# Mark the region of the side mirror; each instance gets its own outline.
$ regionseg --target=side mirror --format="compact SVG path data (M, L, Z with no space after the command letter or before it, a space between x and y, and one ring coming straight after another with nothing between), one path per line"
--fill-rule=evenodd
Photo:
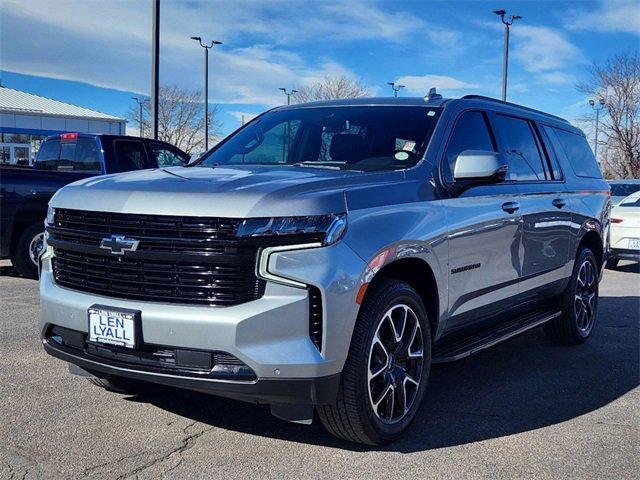
M454 173L454 181L466 184L501 182L505 179L507 171L507 163L500 153L488 151L476 150L465 150L458 155L455 166Z

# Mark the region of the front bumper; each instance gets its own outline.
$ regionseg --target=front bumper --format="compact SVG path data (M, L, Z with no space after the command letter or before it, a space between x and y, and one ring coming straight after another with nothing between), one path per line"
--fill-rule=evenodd
M318 288L322 297L324 335L321 350L315 346L309 335L309 296L306 288L268 281L263 296L256 300L230 307L216 307L122 300L78 291L58 286L53 279L50 256L43 255L40 283L41 310L40 329L45 350L53 356L87 369L107 375L118 375L245 400L263 403L332 403L348 351L358 309L355 299L364 262L345 244L340 242L330 247L275 252L269 257L268 268L273 275ZM255 373L255 381L202 378L106 361L77 351L71 351L49 341L47 333L53 325L83 333L88 331L88 309L96 303L116 308L140 310L144 343L171 348L227 352L243 362Z
M609 257L614 259L636 261L640 261L640 250L625 249L611 248L609 253Z
M119 365L70 349L56 343L49 338L43 338L43 345L46 352L55 357L80 367L98 376L111 375L139 380L216 395L253 403L274 404L312 405L331 404L335 401L340 381L340 373L324 377L312 378L267 378L248 381L237 381L214 379L207 379L177 374L161 373Z

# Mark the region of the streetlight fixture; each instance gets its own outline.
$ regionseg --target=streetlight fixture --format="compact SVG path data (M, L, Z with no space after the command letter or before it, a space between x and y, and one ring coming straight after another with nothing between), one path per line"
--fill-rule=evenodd
M293 89L291 91L287 92L287 89L283 87L280 87L279 90L283 91L287 99L287 105L290 105L290 99L291 95L298 92L297 90Z
M597 103L592 99L589 100L589 104L596 113L595 141L594 144L594 155L597 160L598 141L599 123L599 119L600 111L604 109L606 106L605 100L601 97Z
M502 90L502 100L506 102L507 94L507 87L508 65L509 37L510 31L510 26L517 20L521 19L522 17L518 15L510 15L508 20L505 19L506 11L502 9L493 11L493 13L500 16L502 22L505 26L504 35L503 69Z
M204 99L205 113L204 111L205 119L205 151L209 150L208 149L208 126L209 121L208 116L208 62L209 50L215 45L221 45L223 42L213 40L208 44L203 43L201 37L192 36L191 39L199 42L200 46L204 48L205 55L204 66Z
M405 85L396 84L395 82L387 82L388 85L390 85L394 93L394 98L396 98L398 97L398 93L400 89L405 88Z
M147 99L136 97L130 97L138 103L139 107L139 135L141 138L144 137L143 126L143 104L148 101Z

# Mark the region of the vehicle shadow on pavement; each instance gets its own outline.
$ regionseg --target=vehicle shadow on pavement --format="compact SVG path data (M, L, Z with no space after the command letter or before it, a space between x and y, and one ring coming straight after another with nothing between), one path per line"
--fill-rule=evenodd
M554 344L545 338L542 329L537 329L468 359L455 363L433 366L426 399L412 427L401 440L380 450L408 453L465 444L536 429L572 419L603 407L637 386L640 378L638 316L640 296L626 297L600 297L599 312L607 311L606 320L598 323L593 337L585 345L569 347ZM268 408L191 392L153 386L138 396L128 397L132 401L147 402L182 416L220 428L256 435L284 439L290 441L360 451L373 449L335 439L325 432L317 418L312 426L302 426L281 421L271 416Z
M21 276L12 266L8 265L6 266L0 266L0 276L2 276L21 277Z

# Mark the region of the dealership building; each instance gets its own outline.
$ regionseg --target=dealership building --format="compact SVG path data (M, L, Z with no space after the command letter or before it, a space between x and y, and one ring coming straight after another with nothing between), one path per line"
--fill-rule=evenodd
M21 164L31 164L43 139L48 136L68 132L113 134L118 135L125 134L126 120L110 115L2 86L0 86L0 163Z

